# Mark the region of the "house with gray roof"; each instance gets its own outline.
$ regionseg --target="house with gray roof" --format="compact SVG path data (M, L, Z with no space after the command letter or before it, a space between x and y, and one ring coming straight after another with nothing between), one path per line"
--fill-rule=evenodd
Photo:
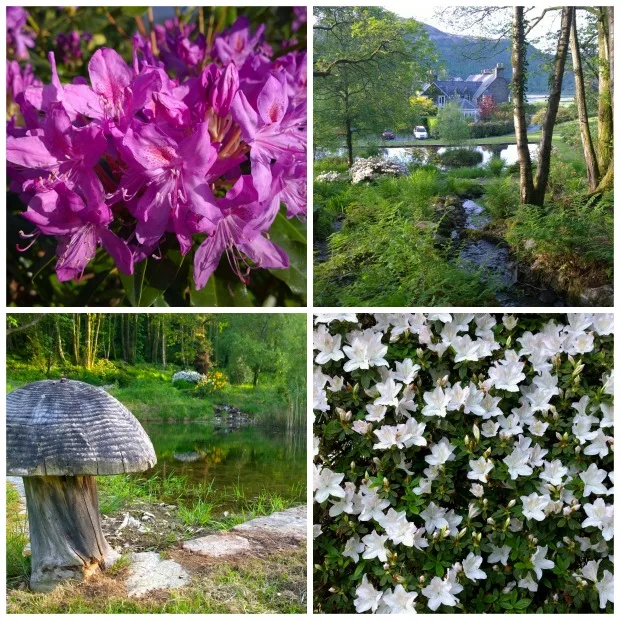
M449 101L456 101L461 108L463 114L474 119L478 118L478 100L485 95L490 95L497 104L510 101L509 81L504 77L504 65L499 62L493 70L486 69L477 74L469 75L466 79L456 78L445 80L439 80L437 74L433 75L431 81L423 86L420 95L430 98L438 108L443 108Z

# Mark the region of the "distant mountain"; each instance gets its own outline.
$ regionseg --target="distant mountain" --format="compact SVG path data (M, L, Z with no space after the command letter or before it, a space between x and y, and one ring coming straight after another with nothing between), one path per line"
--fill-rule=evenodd
M511 39L503 39L499 40L479 38L446 33L428 24L423 24L429 37L434 43L439 55L439 75L448 78L461 78L465 79L468 75L480 73L482 69L492 69L498 63L503 63L505 68L504 75L509 81L512 77L511 60ZM552 56L542 52L528 43L527 53L528 65L528 93L533 94L542 94L548 92L549 76L549 66ZM567 72L564 79L563 94L568 95L574 94L574 85L572 73Z

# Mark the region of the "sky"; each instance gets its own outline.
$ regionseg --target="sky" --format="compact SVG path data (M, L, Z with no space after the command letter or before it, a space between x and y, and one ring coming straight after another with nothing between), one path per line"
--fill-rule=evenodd
M419 21L426 23L448 33L454 34L466 34L476 36L481 36L484 34L481 29L470 28L464 33L462 25L454 24L442 17L440 9L452 6L447 4L443 5L431 4L425 5L419 1L408 5L401 1L384 2L378 5L402 17L412 17ZM531 39L542 37L550 31L558 31L560 22L559 12L555 11L546 15L537 27L533 29ZM543 8L531 12L532 17L539 15Z

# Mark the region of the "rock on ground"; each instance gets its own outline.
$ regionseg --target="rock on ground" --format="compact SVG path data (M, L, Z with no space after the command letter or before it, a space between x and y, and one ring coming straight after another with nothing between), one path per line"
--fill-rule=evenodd
M190 579L189 575L181 565L172 560L162 560L160 554L155 552L130 553L129 575L126 581L127 592L130 597L138 597L153 590L178 588L188 584Z
M220 557L233 556L241 552L249 551L259 546L255 543L251 544L246 538L232 534L223 533L201 537L196 539L185 541L183 544L183 548L188 551L201 555L215 558Z
M289 537L299 541L305 540L307 536L307 507L303 505L269 515L269 516L256 518L232 528L232 531L242 534L250 534L255 533L264 534L281 537Z

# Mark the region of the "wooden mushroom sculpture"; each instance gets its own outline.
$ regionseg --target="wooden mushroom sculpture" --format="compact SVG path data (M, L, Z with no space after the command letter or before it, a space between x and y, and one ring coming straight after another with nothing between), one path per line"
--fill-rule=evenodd
M102 389L79 381L62 379L33 382L7 395L7 474L23 477L26 496L30 535L32 567L30 586L33 591L50 591L60 582L70 579L80 580L101 568L110 567L119 555L109 546L101 530L98 502L96 476L145 471L157 462L151 441L137 420L126 407Z

